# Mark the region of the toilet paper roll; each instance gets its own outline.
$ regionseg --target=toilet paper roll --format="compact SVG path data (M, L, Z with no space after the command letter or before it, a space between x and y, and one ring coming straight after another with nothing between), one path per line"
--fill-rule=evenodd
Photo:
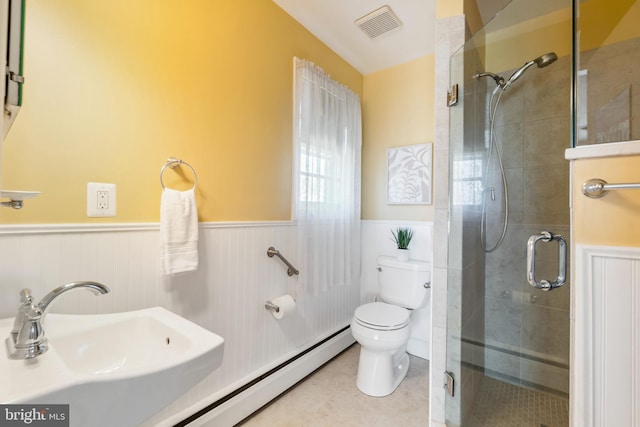
M294 298L287 294L278 297L272 300L272 303L278 307L280 307L278 311L272 309L272 313L275 318L279 320L294 313L296 309L296 304Z

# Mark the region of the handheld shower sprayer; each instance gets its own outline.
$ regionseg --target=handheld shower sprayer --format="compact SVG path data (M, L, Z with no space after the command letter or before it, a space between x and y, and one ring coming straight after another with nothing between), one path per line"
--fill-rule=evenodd
M475 79L482 77L490 77L495 81L497 86L504 90L505 90L514 82L521 77L526 70L535 64L539 68L543 68L554 62L558 59L557 55L553 52L549 52L524 64L523 66L518 69L506 80L502 77L490 72L478 72L472 77Z
M495 251L502 243L505 237L509 220L509 202L508 198L509 190L504 166L494 129L496 116L501 98L507 88L523 75L526 70L535 64L539 68L544 68L559 59L554 52L549 52L526 63L518 69L506 80L502 77L490 72L481 72L477 73L472 77L475 79L482 77L490 77L496 82L496 86L489 100L489 140L488 144L483 186L484 187L482 201L482 216L480 224L480 241L483 251L487 253ZM494 153L499 166L501 182L502 184L503 215L502 228L496 241L490 244L487 241L487 218L488 214L487 209L487 193L490 193L491 201L495 201L495 191L494 187L487 187L487 182Z
M514 82L521 77L524 72L529 68L535 64L539 68L543 68L549 65L557 60L557 56L554 52L550 52L545 54L526 63L512 74L503 86L503 90L505 90Z

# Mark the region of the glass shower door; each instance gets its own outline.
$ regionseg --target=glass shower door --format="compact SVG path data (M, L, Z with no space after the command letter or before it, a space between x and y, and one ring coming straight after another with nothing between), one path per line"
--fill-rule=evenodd
M570 280L562 263L567 247L559 236L569 237L569 166L563 151L571 146L571 85L572 19L571 2L545 1L533 3L523 0L514 0L451 57L451 84L459 84L460 102L450 110L450 198L448 280L447 369L454 381L453 395L446 398L447 426L568 426ZM540 288L559 284L563 285L549 291ZM527 249L535 258L535 262L527 261Z

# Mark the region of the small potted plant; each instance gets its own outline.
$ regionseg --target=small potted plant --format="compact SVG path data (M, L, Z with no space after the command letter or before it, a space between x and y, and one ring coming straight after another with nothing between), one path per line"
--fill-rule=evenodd
M392 235L395 242L397 246L397 250L396 255L399 261L408 261L410 258L410 250L407 248L413 236L413 232L411 229L399 227L395 230L391 230Z

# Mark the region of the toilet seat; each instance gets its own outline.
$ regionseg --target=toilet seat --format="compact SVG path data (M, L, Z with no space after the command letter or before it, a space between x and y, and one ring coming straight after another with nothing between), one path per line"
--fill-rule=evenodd
M410 312L404 308L381 302L375 302L363 305L357 308L354 315L354 320L361 325L370 329L385 331L397 330L406 327L409 323Z

